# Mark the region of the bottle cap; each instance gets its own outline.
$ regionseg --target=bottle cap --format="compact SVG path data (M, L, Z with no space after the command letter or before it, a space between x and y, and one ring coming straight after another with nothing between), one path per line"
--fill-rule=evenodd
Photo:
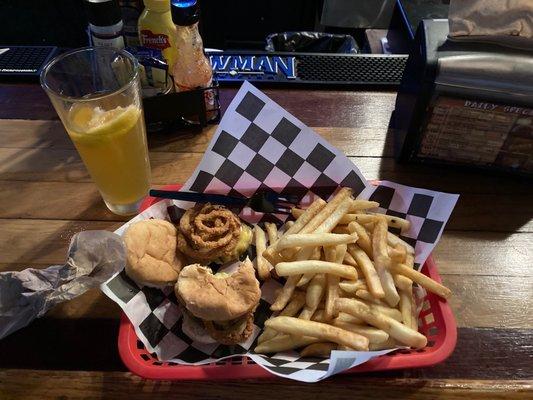
M171 0L171 7L172 19L174 24L182 26L188 26L198 22L200 17L200 11L196 0Z
M158 12L163 12L170 11L170 0L143 0L145 7L151 10Z
M119 5L118 0L85 0L84 3L89 23L96 26L108 26L116 24L122 20L121 11Z

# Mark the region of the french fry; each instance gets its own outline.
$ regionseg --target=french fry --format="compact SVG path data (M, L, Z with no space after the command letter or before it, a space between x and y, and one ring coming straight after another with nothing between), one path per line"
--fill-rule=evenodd
M401 229L402 230L408 230L410 226L410 222L408 220L397 217L391 215L383 214L370 213L366 214L362 213L347 213L338 221L339 225L346 225L353 221L355 221L362 225L367 224L373 224L376 220L376 215L382 215L387 221L388 226ZM300 217L306 210L294 208L290 210L294 218Z
M314 260L320 260L322 256L321 247L307 247L297 254L297 261ZM298 287L302 287L308 284L314 276L314 273L307 273L303 274L297 284Z
M296 335L315 337L323 341L333 342L339 344L363 351L368 349L369 342L367 337L322 323L313 321L307 321L292 317L283 317L275 317L265 321L265 326L270 327L278 331L291 335Z
M291 210L291 215L296 219L298 219L305 211L305 209L301 209L296 207L293 207Z
M284 316L292 316L296 315L301 308L305 305L306 299L306 294L301 291L295 291L292 296L290 301L285 308L281 311L279 315Z
M324 316L326 321L332 318L333 314L333 304L334 298L338 297L338 284L339 280L338 276L327 274L326 279L326 292L325 311ZM337 246L329 246L324 248L324 252L326 261L331 262L336 262L337 256ZM339 247L339 251L342 251L342 247Z
M411 268L414 268L414 256L412 254L408 253L406 254L406 258L405 265L406 265Z
M339 282L339 286L344 292L356 294L357 290L363 289L368 290L365 282L363 279L359 279L355 281L343 281Z
M329 245L324 247L324 255L325 261L332 262L336 262L336 246L334 245Z
M413 324L412 319L413 315L411 307L411 296L408 291L400 290L399 295L400 295L399 308L402 315L402 320L403 324L411 328L412 328Z
M299 261L278 263L275 267L278 276L287 276L298 275L306 273L324 273L333 274L349 280L353 280L357 279L357 271L352 267L340 264L316 260L308 260L306 261Z
M376 216L383 216L387 221L388 226L401 229L402 230L408 230L410 226L410 221L397 217L389 215L383 214L370 213L366 214L362 213L358 213L356 214L346 214L345 216L341 221L341 223L345 223L347 224L352 221L355 221L362 225L371 224L375 223L376 219Z
M285 222L285 223L283 227L284 231L288 231L295 223L295 221L289 221ZM279 231L278 234L279 236Z
M319 198L317 198L305 211L299 218L297 218L293 225L289 229L284 232L284 235L299 233L307 224L315 218L326 205L325 201Z
M341 245L337 245L335 249L335 262L339 264L343 264L344 259L346 254L347 254L347 245L345 244L339 244Z
M300 356L305 357L329 357L332 350L337 349L338 344L327 342L320 342L318 343L314 343L307 346L300 351Z
M396 264L394 263L389 266L391 272L394 273L406 276L427 290L438 295L445 299L449 299L452 293L450 289L433 280L427 276L403 264Z
M299 319L306 320L311 320L315 310L307 306L305 306L302 310L298 316Z
M337 346L337 350L346 351L355 351L355 350L347 346L339 345ZM369 348L371 345L372 344L369 344Z
M379 203L374 201L362 200L353 200L352 204L350 208L350 212L356 212L362 210L370 209L379 207Z
M357 245L362 249L363 249L368 256L371 257L373 256L371 239L366 231L361 225L354 221L348 225L349 231L358 235Z
M312 315L311 320L318 322L327 322L326 318L325 317L325 313L324 309L318 309L320 310L316 310L314 314Z
M365 252L360 248L356 245L349 244L348 247L348 252L353 256L362 272L365 277L368 289L373 296L380 299L385 297L385 293L378 275L374 266L372 262Z
M411 325L411 329L418 331L418 313L417 306L414 295L411 295Z
M394 282L397 288L401 291L412 291L412 287L413 281L410 279L402 275L394 274L396 275L393 275Z
M405 263L407 256L406 248L402 245L398 243L395 247L387 246L388 248L388 255L391 259L393 262L400 263Z
M304 226L305 226L325 207L326 203L323 199L318 198L312 203L308 209L285 231L283 235L295 234L301 231ZM268 260L274 265L278 262L282 261L281 257L276 249L276 247L278 240L273 243L271 243L269 247L263 252L263 256Z
M307 234L298 234L286 235L280 239L277 245L277 250L282 250L288 248L316 246L334 246L339 244L354 243L356 242L357 238L356 234L352 235L344 234L322 233L311 233Z
M389 335L389 337L386 341L379 343L373 343L369 344L369 350L372 351L384 350L388 349L392 349L398 346L397 342L392 338Z
M312 233L316 231L316 233L324 232L328 232L332 230L337 224L341 217L345 214L349 207L349 204L344 211L339 215L331 229L318 231L318 228L322 226L329 219L334 215L337 210L342 203L346 201L350 201L351 190L347 188L342 188L334 197L331 201L326 204L315 216L309 223L304 226L299 233Z
M368 302L381 305L385 305L385 303L380 299L375 298L368 290L364 289L360 289L355 292L355 296Z
M411 224L408 220L398 217L390 215L384 214L376 214L372 213L369 215L378 215L381 217L385 218L386 220L387 225L391 227L398 228L402 231L407 230L409 229Z
M326 233L330 232L337 226L338 222L346 212L349 206L351 198L345 198L341 203L323 222L314 232L317 233L322 233L322 232Z
M374 303L370 303L366 301L361 301L364 303L368 306L370 307L370 309L382 314L395 320L401 322L402 320L402 315L401 313L398 309L389 307L385 305L376 304Z
M418 348L426 347L427 342L427 338L418 332L402 324L394 319L380 313L370 307L363 302L352 299L340 298L335 301L335 306L339 312L342 311L362 319L369 324L386 332L393 338L402 343L411 347ZM288 317L280 317L283 318L290 318Z
M317 273L310 282L306 294L306 306L311 309L311 316L317 308L325 293L326 283L326 276L322 273Z
M388 256L387 233L387 224L385 219L380 216L377 218L373 233L372 242L373 255L375 268L377 272L385 295L384 299L391 307L395 307L399 301L399 295L396 289L392 275L387 268L391 261Z
M333 325L342 329L359 334L368 338L370 344L384 342L389 338L389 334L383 330L372 327L353 324L348 323L339 321L334 321Z
M318 342L321 340L316 338L307 336L301 336L297 335L295 336L287 335L279 335L269 340L263 342L254 348L254 352L262 354L275 353L294 349L309 345L309 344ZM291 317L278 317L281 318L293 318Z
M353 217L352 221L355 221L360 224L363 225L371 223L374 223L376 218L375 215L369 214L360 213L356 214L347 214L351 216L353 215Z
M335 299L339 297L339 283L340 279L337 275L328 274L327 277L326 293L325 308L325 318L328 320L335 316L334 303ZM338 264L342 264L347 248L346 244L341 244L336 246L334 250L330 251L329 258L328 260L328 255L327 248L325 248L326 256L326 260L335 262Z
M276 299L269 309L272 311L281 311L286 306L294 292L296 288L297 284L301 277L301 275L294 275L288 277L283 287L282 287L277 295Z
M385 294L384 299L386 303L393 307L397 306L399 299L399 295L393 281L392 274L388 271L388 266L391 262L389 258L381 255L376 255L374 258L374 265L380 279L381 284Z
M374 230L375 224L373 221L372 223L368 223L363 225L364 228L368 234L371 239L373 231Z
M349 252L346 252L344 256L343 263L349 265L356 267L358 267L358 265L354 258L353 257Z
M337 317L333 319L333 324L338 323L346 323L354 325L361 325L365 323L362 319L359 318L344 312L339 312Z
M285 308L281 311L279 315L284 316L293 316L297 314L302 308L305 304L306 298L305 293L299 291L295 291L290 301ZM265 328L263 332L258 338L258 343L262 343L264 341L269 340L277 335L279 333L271 329Z
M266 238L265 233L259 225L255 225L254 230L255 243L257 255L256 259L257 267L258 274L260 279L264 281L270 278L270 270L266 260L262 255L266 248Z
M351 190L347 189L346 192L343 187L337 194L332 201L325 206L316 217L305 226L300 233L329 233L334 229L340 219L347 211L350 206L352 200L350 196ZM296 255L296 260L304 260L309 259L309 248L305 247L300 249ZM315 218L319 222L315 224ZM334 204L333 208L329 207ZM325 220L320 218L325 217Z
M348 225L338 225L330 232L337 234L352 234L348 228Z
M390 232L387 232L387 241L390 246L394 247L398 244L399 244L403 245L406 249L407 253L411 254L415 254L415 251L413 247L403 240L401 239L397 236Z
M319 213L298 233L329 233L336 225L338 221L346 212L349 206L351 190L350 189L342 188L336 195L323 209L319 211ZM296 260L309 260L312 249L307 247L305 248L301 248L295 255ZM285 249L285 253L291 251ZM293 258L294 254L288 254Z
M270 222L265 222L265 227L267 232L268 238L269 243L271 244L275 243L278 239L278 232L277 228L275 224Z
M307 274L303 274L297 284L297 287L302 288L307 285L309 284L309 283L315 275L315 273L305 273Z

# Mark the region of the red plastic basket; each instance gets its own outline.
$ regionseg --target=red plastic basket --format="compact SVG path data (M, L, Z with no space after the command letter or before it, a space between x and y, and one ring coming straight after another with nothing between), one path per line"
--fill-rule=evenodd
M271 378L275 377L247 357L236 357L218 362L199 366L180 365L172 362L164 362L157 359L154 354L150 354L136 335L133 325L123 312L121 319L118 341L118 348L121 359L130 371L144 378L164 380L201 380L222 379ZM402 349L373 359L343 373L351 373L425 367L437 364L449 357L455 348L457 337L456 323L448 302L429 292L423 301L422 310L419 317L419 329L428 339L427 347L418 350L408 349ZM442 282L431 255L422 268L422 272L437 281ZM149 197L141 204L143 210L160 200ZM164 188L170 190L179 190L180 185L174 185Z

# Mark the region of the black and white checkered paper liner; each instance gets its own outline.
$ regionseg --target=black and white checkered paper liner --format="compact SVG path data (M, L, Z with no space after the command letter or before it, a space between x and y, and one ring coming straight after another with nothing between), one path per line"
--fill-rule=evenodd
M411 222L411 228L399 236L415 248L417 266L422 265L439 239L458 197L456 195L409 187L385 181L376 186L369 185L356 166L342 153L250 84L245 82L228 108L199 166L183 187L184 191L226 194L234 196L250 196L259 190L273 190L279 193L297 194L304 205L319 195L327 201L339 187L350 187L358 198L378 201L382 207L377 211L405 218ZM187 337L181 329L182 315L171 287L162 290L139 286L122 271L102 285L103 292L120 305L133 325L138 337L149 351L155 353L159 359L180 364L199 365L221 360L228 357L246 355L273 374L305 382L315 382L384 354L389 351L364 352L346 351L333 351L330 359L314 358L303 358L293 351L269 356L254 354L255 341L271 313L269 307L274 300L274 293L283 283L271 279L261 285L262 297L255 313L254 332L246 342L233 346L198 343ZM177 223L184 210L191 207L193 203L165 200L154 205L117 230L121 235L131 223L148 218L161 218ZM264 214L245 209L237 211L242 219L250 224L269 222L283 223L285 216ZM251 259L255 259L255 249L252 245L247 253Z

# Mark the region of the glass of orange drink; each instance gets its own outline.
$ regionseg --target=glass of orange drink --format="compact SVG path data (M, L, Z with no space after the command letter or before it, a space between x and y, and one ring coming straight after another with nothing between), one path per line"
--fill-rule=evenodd
M70 51L59 56L46 65L40 77L42 86L50 98L52 103L108 208L113 212L120 215L130 215L138 212L140 204L149 191L150 179L150 166L140 90L139 65L136 59L126 51L100 47L89 47Z

